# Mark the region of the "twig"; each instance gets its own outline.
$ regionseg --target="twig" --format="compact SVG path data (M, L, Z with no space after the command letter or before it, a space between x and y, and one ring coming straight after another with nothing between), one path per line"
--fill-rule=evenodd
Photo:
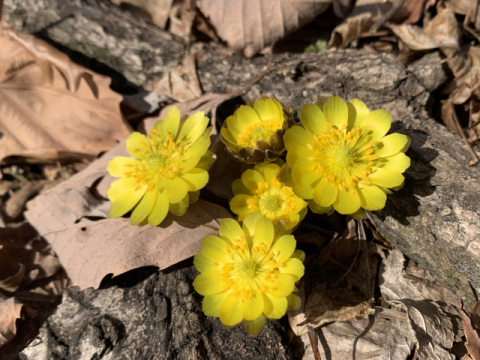
M474 29L473 29L466 25L463 25L464 30L465 30L471 34L473 36L480 42L480 35L477 34Z
M393 4L392 8L388 11L382 16L370 27L369 32L373 33L377 32L379 28L380 28L402 7L406 1L407 0L399 0L394 4Z
M319 352L318 345L318 336L313 328L309 325L307 325L308 334L310 341L312 349L312 350L315 360L322 360Z
M52 231L39 235L40 237L44 237L53 234L66 231L71 230L79 229L88 227L100 225L111 222L122 221L127 221L131 220L128 218L116 218L112 219L108 219L100 221L94 222L88 224L78 225L58 230ZM162 222L162 224L169 223L173 223L175 222L179 224L191 225L199 227L201 227L214 231L218 233L218 229L205 225L179 221L172 221L166 220Z
M467 139L462 127L461 126L458 119L453 102L450 101L450 104L452 112L453 119L457 127L458 131L462 137L466 145L468 150L472 156L472 160L468 161L466 165L469 166L474 166L479 163L479 159L477 155L471 146Z
M363 221L359 221L357 222L358 226L358 241L360 241L362 245L362 251L365 258L365 263L364 261L365 266L366 284L367 289L366 290L369 300L371 299L371 295L370 276L369 268L368 253L367 240L364 226Z

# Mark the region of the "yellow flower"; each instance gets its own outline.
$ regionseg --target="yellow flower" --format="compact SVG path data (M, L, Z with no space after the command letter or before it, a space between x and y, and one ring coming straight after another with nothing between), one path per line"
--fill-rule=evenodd
M271 99L262 95L262 99L251 103L247 106L240 106L233 115L227 118L221 131L222 135L222 140L226 147L227 153L236 160L252 164L273 162L285 149L283 139L284 131L294 123L292 111L287 109L279 102L275 98Z
M340 97L330 97L324 105L320 99L315 104L304 104L301 113L301 122L303 127L295 126L287 130L284 139L287 150L287 163L292 170L293 190L299 197L315 200L309 204L312 210L319 213L328 211L332 207L342 214L353 214L362 209L379 210L385 206L386 194L391 193L389 189L397 189L403 185L404 179L403 173L410 165L410 158L404 154L411 142L406 135L395 133L386 135L391 126L391 115L383 110L376 110L371 113L364 103L355 98L346 104Z
M297 224L304 218L307 211L307 203L295 195L291 187L286 186L277 180L276 175L281 168L275 164L260 164L255 166L253 170L246 170L242 175L241 179L237 179L232 183L232 188L235 195L230 202L230 208L235 214L239 215L238 221L242 222L248 214L258 211L265 217L269 219L275 224L280 220L285 221L287 233L290 233Z
M124 157L117 157L109 162L107 169L112 176L122 178L113 182L107 194L112 203L108 214L112 217L120 217L135 207L131 217L132 226L138 224L148 218L148 222L153 226L160 224L164 219L169 211L175 215L183 215L187 210L189 204L197 200L199 195L199 190L207 184L209 177L207 170L214 161L214 155L209 149L211 128L206 129L210 119L205 117L202 111L190 116L180 126L180 111L175 107L170 109L165 118L157 122L150 133L150 138L137 132L132 133L126 141L127 150L135 159Z
M196 291L205 297L202 309L207 316L218 317L225 326L233 326L243 321L245 327L251 335L256 336L263 327L266 318L277 319L281 318L289 307L299 308L301 299L291 292L295 291L295 284L304 274L303 251L295 251L296 243L294 236L285 234L282 221L274 226L271 221L257 212L248 215L244 220L242 228L234 219L225 219L220 223L219 236L206 236L201 243L202 251L195 256L194 264L201 274L196 278L193 284Z

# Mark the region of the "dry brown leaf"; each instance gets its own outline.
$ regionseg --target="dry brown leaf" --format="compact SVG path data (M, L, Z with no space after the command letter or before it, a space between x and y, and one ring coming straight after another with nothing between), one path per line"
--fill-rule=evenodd
M139 8L143 10L149 14L153 23L159 27L163 29L165 28L168 18L170 10L172 6L173 0L110 0L115 4L119 6L122 5L129 4Z
M107 213L110 203L106 198L106 191L113 180L106 172L107 162L116 156L128 156L124 141L115 148L93 163L87 168L48 192L37 197L28 204L28 211L24 214L30 222L49 242L65 268L73 284L82 288L98 287L103 277L109 274L117 275L132 269L144 266L158 266L161 270L194 255L200 250L200 241L204 236L216 233L221 219L231 217L227 210L217 205L201 200L191 205L184 216L178 217L169 214L159 227L143 226L131 226L129 219L108 219Z
M197 13L195 4L195 0L184 0L180 2L173 5L171 9L169 14L170 22L169 31L174 34L184 39L185 43L189 44L191 39L190 34L191 36L192 27Z
M201 97L202 93L196 70L195 59L195 54L187 54L183 60L181 65L176 67L162 76L161 78L147 85L145 89L159 94L168 96L170 98L182 103Z
M476 314L478 302L474 307L468 314L460 297L458 289L457 290L457 300L461 315L463 320L463 329L465 334L466 340L465 345L472 360L480 360L480 327L472 320L477 320L478 315ZM472 315L472 310L474 311Z
M374 21L372 15L369 13L363 13L356 16L347 18L344 23L337 26L333 31L330 39L328 44L328 48L346 48L351 40L356 37L364 33L368 33L368 32Z
M22 309L24 305L16 299L12 297L8 298L1 294L0 295L0 348L6 344L6 343L14 338L17 330L16 324L16 320L21 317Z
M0 37L0 46L2 50L0 57L0 131L3 135L0 139L0 160L13 155L45 160L58 159L91 159L96 157L99 153L110 149L120 140L128 136L130 129L123 119L120 110L121 96L109 89L110 79L91 72L71 62L66 55L30 35L21 33L7 28Z
M333 0L313 0L309 1L291 0L197 0L197 6L215 28L219 37L226 41L231 48L238 52L242 52L246 57L251 57L269 45L291 33L312 20L327 9Z
M462 15L466 15L465 23L469 23L472 22L477 29L480 29L480 9L477 1L473 0L450 0L445 3L447 7L454 11L456 13Z

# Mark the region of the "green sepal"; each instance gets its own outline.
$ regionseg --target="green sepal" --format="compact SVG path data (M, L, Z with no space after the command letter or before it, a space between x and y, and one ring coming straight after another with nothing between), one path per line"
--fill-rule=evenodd
M187 192L187 194L180 202L173 204L169 204L169 212L177 216L183 216L186 212L188 208L189 204L189 195Z
M359 208L359 210L358 210L352 214L349 214L353 219L361 221L367 218L367 216L363 208Z
M263 328L265 323L266 317L263 313L256 319L251 321L245 320L243 320L244 327L247 332L253 337L257 336L261 331Z
M284 185L290 187L294 186L293 185L292 170L289 166L286 162L280 169L277 174L276 176L278 181Z
M317 214L322 214L326 213L332 209L332 206L327 207L323 207L319 205L313 200L312 199L309 203L309 207L311 211Z

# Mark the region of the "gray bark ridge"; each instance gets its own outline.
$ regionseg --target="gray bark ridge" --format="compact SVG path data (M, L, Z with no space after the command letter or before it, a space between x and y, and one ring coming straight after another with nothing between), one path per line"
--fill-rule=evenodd
M183 41L177 37L133 16L107 0L4 0L4 18L15 29L35 34L53 44L61 47L84 66L91 67L96 60L102 63L124 75L126 79L138 86L145 86L148 82L158 79L166 72L172 69L181 60L184 46ZM93 69L102 73L100 65L95 65ZM82 54L85 58L79 58L76 53Z
M286 322L268 321L262 332L254 339L239 326L226 330L222 329L220 322L216 319L206 317L201 310L201 298L193 289L192 282L198 273L190 263L174 267L167 272L158 272L139 282L139 276L146 277L149 273L148 269L135 271L122 277L127 281L117 280L122 286L113 285L107 288L97 290L89 289L81 291L76 287L69 288L64 294L62 303L53 315L49 317L40 330L39 334L20 355L21 360L50 360L54 359L87 360L95 359L116 360L213 359L292 359L286 328Z
M393 122L391 131L403 133L409 136L412 142L407 154L412 160L411 166L405 173L406 179L404 188L388 197L387 205L381 212L371 212L381 235L454 291L458 285L465 300L471 306L475 301L474 289L480 290L480 166L466 168L469 154L460 136L454 134L429 116L429 111L433 103L430 94L412 73L394 56L383 53L372 53L354 50L345 50L314 54L286 54L276 55L268 74L242 97L246 101L258 99L260 95L275 96L288 106L294 106L298 114L302 104L314 101L317 95L326 96L337 95L346 100L357 98L365 102L371 110L383 108L392 114ZM215 60L215 54L206 50L204 56L198 60L199 76L205 92L230 92L246 84L257 76L265 66L267 59L259 57L247 60L235 55L219 60ZM222 170L213 165L212 172L221 174Z

